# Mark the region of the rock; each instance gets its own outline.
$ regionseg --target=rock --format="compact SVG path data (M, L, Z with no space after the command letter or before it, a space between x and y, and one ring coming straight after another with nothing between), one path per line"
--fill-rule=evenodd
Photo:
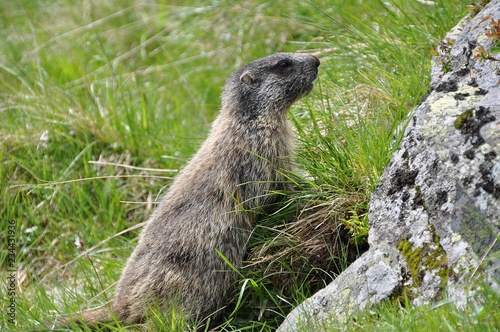
M309 325L324 321L329 321L331 317L335 317L336 321L345 322L349 316L360 308L374 301L378 302L390 296L402 281L401 270L398 263L401 259L398 251L390 247L380 249L375 249L363 255L353 263L330 284L293 310L287 317L284 323L280 326L279 331L301 331L303 324Z
M465 304L470 293L470 281L481 264L484 279L493 284L500 278L499 261L484 259L500 249L497 239L500 226L500 54L491 50L500 40L492 37L493 22L500 22L500 0L493 0L473 18L467 17L446 36L453 46L440 47L441 55L434 58L430 93L416 110L408 125L401 145L383 174L371 198L369 218L370 225L369 238L370 249L326 287L301 304L288 315L278 331L300 331L302 326L323 326L333 319L341 322L357 311L385 299L397 299L403 292L417 305L432 303L444 296L460 306Z

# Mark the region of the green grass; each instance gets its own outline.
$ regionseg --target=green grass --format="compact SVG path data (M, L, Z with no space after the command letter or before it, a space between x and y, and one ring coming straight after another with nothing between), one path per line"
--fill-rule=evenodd
M293 108L290 117L297 131L297 174L289 174L297 190L288 194L280 210L260 222L249 245L249 257L225 314L222 330L272 331L292 308L328 282L366 248L367 208L370 195L402 134L394 134L411 109L424 97L429 85L430 51L466 12L468 1L444 0L433 6L402 0L279 2L186 1L168 2L54 0L42 2L23 0L0 2L0 181L1 185L0 210L3 228L8 220L15 220L17 326L9 325L7 315L0 315L1 330L28 330L58 314L99 306L112 298L113 288L127 259L136 244L139 228L113 236L145 220L154 207L154 202L202 142L219 107L219 95L225 80L238 65L277 51L307 51L322 54L321 73L313 93ZM368 312L361 320L379 322L419 318L420 310L404 312L390 306L374 319ZM184 330L184 322L172 313L153 313L152 326L159 331L162 324ZM2 276L7 274L8 252L1 248ZM474 320L469 314L456 309L449 314L465 317L464 323ZM428 310L432 322L448 312ZM9 299L1 287L2 313ZM80 258L80 254L103 240L103 244ZM7 233L1 229L0 241L7 244Z

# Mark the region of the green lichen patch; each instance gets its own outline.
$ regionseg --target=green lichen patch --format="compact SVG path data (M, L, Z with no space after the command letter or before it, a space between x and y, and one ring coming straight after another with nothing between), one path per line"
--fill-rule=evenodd
M467 120L474 116L474 109L467 109L466 111L459 115L455 121L454 122L454 127L457 129L461 129L464 125Z

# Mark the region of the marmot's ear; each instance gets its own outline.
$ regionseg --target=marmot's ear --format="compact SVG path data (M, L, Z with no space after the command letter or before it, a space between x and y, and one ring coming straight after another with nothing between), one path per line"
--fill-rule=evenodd
M250 86L254 86L258 83L257 79L254 78L253 74L250 70L246 70L240 77L240 81Z

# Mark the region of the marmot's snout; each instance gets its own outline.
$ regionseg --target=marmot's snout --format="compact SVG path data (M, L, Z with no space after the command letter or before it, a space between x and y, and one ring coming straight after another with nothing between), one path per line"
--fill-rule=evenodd
M313 81L317 78L318 72L318 68L320 65L320 59L313 55L307 55L308 59L307 59L309 63L306 65L307 71L311 71L312 73L312 81Z
M319 58L315 57L317 56L312 55L315 67L318 68L320 66L320 62Z
M304 90L305 90L301 96L303 96L307 95L312 91L314 87L314 83L313 83L316 79L318 75L318 68L320 65L320 59L313 55L307 55L309 63L305 66L303 68L305 67L305 72L309 75L304 75L308 78L309 82L305 83L305 85Z

